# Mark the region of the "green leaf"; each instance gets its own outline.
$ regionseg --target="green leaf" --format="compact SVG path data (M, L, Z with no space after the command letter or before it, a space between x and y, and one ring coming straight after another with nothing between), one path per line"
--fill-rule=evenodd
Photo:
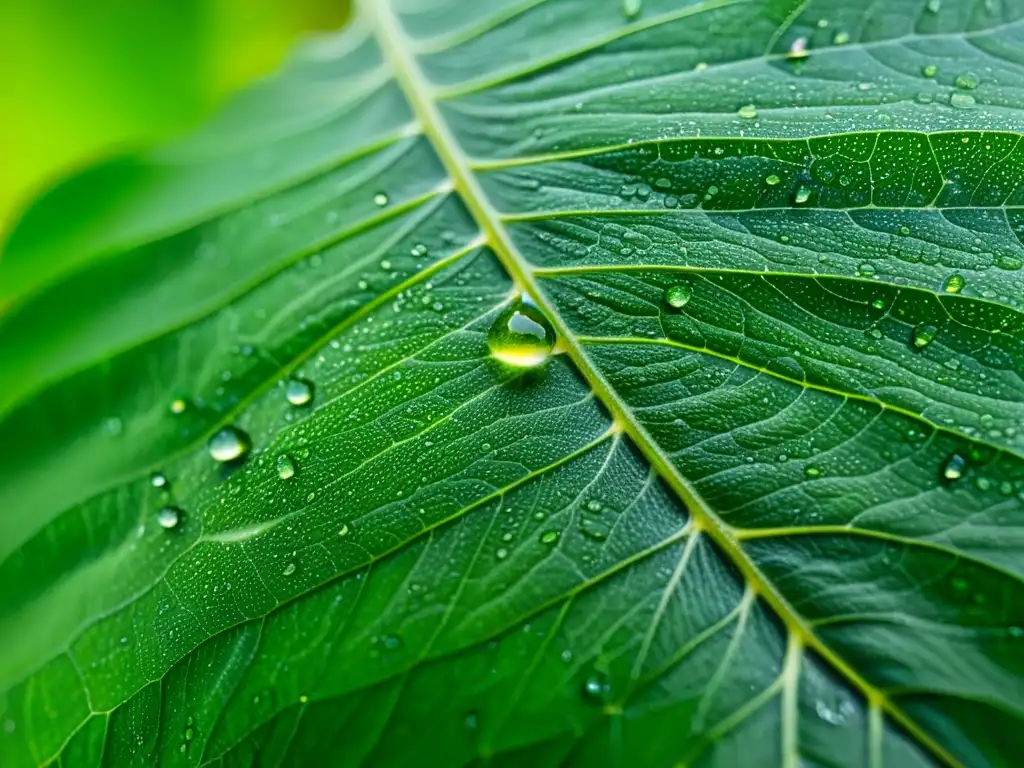
M14 233L0 268L6 310L0 337L0 765L597 765L844 766L1015 765L1024 749L1024 345L1020 268L1024 262L1024 4L1013 0L598 2L594 0L368 0L347 31L305 45L281 75L242 98L197 136L124 165L91 170L40 201ZM559 340L542 365L517 369L492 356L493 324L542 337L546 316Z

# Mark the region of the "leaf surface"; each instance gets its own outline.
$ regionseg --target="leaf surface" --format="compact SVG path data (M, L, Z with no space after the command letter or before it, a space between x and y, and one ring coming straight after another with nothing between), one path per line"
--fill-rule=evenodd
M309 42L278 77L243 97L199 135L134 161L92 170L41 200L15 232L0 267L0 394L0 765L231 765L374 764L492 764L808 766L1011 765L1024 747L1024 390L1020 268L1024 262L1024 3L647 0L641 4L582 0L373 0L344 33ZM558 331L556 353L536 369L509 368L490 355L487 332L520 290L529 294ZM213 462L205 441L228 425L247 434L253 449L240 463ZM312 386L312 402L294 406L286 394L295 380ZM164 507L178 509L175 526L157 524Z

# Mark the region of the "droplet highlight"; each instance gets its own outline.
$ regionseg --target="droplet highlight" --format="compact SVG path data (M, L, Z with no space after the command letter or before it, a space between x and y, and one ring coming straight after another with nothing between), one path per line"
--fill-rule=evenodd
M930 324L923 324L914 328L912 336L912 342L914 347L919 350L924 348L932 342L938 333L937 326Z
M296 473L296 468L294 460L289 455L280 455L277 460L277 469L279 477L283 480L287 480L293 478Z

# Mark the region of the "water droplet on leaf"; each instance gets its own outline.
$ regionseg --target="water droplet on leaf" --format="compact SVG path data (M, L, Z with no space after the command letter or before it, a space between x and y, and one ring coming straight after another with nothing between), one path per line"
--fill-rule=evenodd
M944 479L950 481L954 481L960 479L964 472L966 464L966 460L958 454L952 454L947 461L943 468L942 474Z
M285 481L294 477L296 470L295 464L293 460L290 456L282 454L277 460L277 468L279 477Z
M290 379L286 386L285 395L288 402L294 406L302 406L307 404L311 401L313 394L313 387L310 382L300 379Z
M757 110L754 104L748 104L739 108L737 113L740 118L751 119L757 118L758 114Z
M937 326L930 324L923 324L914 328L912 336L913 346L917 349L922 349L931 343L937 335L938 331Z
M965 279L961 274L955 273L946 278L942 286L943 292L956 294L961 292L965 286Z
M546 361L554 346L555 331L542 311L532 303L518 297L495 319L488 333L487 342L490 350L494 357L506 364L517 367L534 367Z
M251 449L251 442L248 436L240 430L229 426L220 430L211 437L208 443L208 452L213 459L219 462L227 462L235 460L245 455Z
M666 287L664 294L665 301L671 306L675 308L681 308L687 304L692 296L692 288L686 282Z
M177 526L180 521L182 516L182 512L179 508L171 506L167 506L160 509L157 513L157 521L160 526L166 529L172 529Z

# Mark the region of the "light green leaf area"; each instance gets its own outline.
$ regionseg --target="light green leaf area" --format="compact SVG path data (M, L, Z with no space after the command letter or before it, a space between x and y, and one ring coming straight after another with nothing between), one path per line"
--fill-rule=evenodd
M1019 0L487 0L368 0L347 31L306 44L279 76L244 96L199 135L131 162L92 170L42 199L14 232L0 272L0 577L0 765L761 766L1011 766L1024 754L1024 321L1024 3ZM521 291L529 294L559 336L553 354L535 368L513 368L492 356L487 333ZM206 442L226 426L245 433L252 450L235 462L215 462Z

